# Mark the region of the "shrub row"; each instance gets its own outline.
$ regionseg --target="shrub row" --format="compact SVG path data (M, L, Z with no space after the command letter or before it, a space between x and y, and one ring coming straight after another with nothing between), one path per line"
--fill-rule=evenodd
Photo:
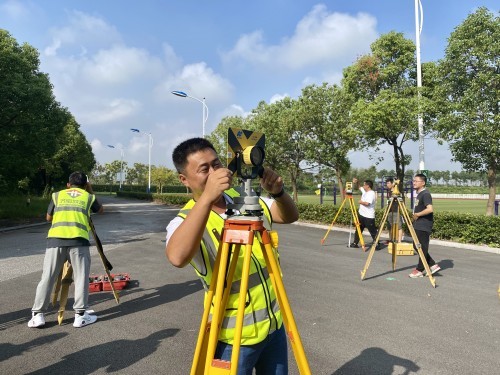
M118 197L131 198L158 202L159 203L173 205L177 205L181 206L187 203L191 199L191 195L185 194L166 194L150 193L130 192L122 191L116 193Z
M500 247L500 217L448 212L438 212L434 214L435 219L432 238L436 239L453 241L461 243L487 245L494 247ZM338 211L339 207L330 205L310 204L299 203L298 206L300 220L315 223L330 225ZM185 194L155 194L127 192L118 192L117 196L155 201L164 204L176 205L183 206L192 196ZM348 227L351 223L351 213L349 207L345 206L336 220L336 225ZM376 222L378 228L384 212L382 209L376 209ZM410 233L407 228L402 226L406 233Z
M500 247L500 217L496 216L488 216L462 213L440 212L434 213L434 225L432 235L433 239L447 240L461 243L485 245L496 247ZM338 211L338 207L329 205L309 204L305 204L299 203L298 205L301 221L306 221L330 225ZM351 213L349 207L343 209L341 213L336 220L336 225L350 226L351 220ZM384 211L381 209L376 209L376 224L379 228ZM409 231L404 224L403 228L409 236Z

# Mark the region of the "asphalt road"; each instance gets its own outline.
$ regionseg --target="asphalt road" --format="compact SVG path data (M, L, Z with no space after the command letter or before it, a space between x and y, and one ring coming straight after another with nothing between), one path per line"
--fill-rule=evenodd
M276 226L280 234L280 252L285 286L313 374L499 374L500 306L497 290L500 279L500 255L460 248L431 245L431 253L443 269L436 277L437 287L433 288L427 278L409 279L408 274L418 261L416 256L398 256L396 271L392 272L390 256L385 248L376 252L364 280L360 281L360 270L364 267L367 254L358 249L347 248L348 233L332 230L324 246L319 245L326 229L300 225ZM45 329L31 329L27 327L36 287L40 277L48 225L36 226L0 233L0 374L106 374L116 372L123 374L188 374L202 312L202 290L192 268L176 269L168 263L164 255L165 227L178 209L149 203L107 197L105 201L106 213L92 218L115 272L129 272L133 281L121 293L121 303L117 306L110 292L92 293L89 302L100 318L96 324L80 329L73 328L72 297L69 302L63 325L57 326L56 309L48 313ZM92 272L102 274L102 266L94 248ZM293 354L289 351L290 374L298 374Z

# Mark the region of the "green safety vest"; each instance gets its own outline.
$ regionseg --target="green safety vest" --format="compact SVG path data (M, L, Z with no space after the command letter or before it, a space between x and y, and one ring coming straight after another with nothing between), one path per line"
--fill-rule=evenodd
M280 328L283 322L281 313L274 289L268 272L260 243L260 235L256 234L256 239L253 244L249 275L241 342L242 345L253 345L261 342L273 331ZM221 236L221 231L224 226L224 220L219 214L212 210L209 216L200 246L201 258L193 258L191 263L207 291L212 279L212 273L216 255L219 248L219 243ZM219 336L219 340L232 345L234 337L239 297L240 284L244 252L242 247L239 257ZM271 230L272 219L268 206L260 199L258 199L264 213L263 222L267 230ZM180 211L178 215L184 220L196 202L192 198ZM224 193L233 198L240 195L236 190L230 189ZM213 304L210 311L213 312Z
M80 237L89 240L90 224L89 226L90 209L95 199L95 196L80 188L70 188L52 194L52 199L55 205L51 228L48 233L48 238L59 238L68 239Z

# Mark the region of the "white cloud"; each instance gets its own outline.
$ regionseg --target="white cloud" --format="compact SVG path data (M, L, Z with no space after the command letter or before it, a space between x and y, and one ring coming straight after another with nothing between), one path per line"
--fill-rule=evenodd
M271 98L269 102L271 104L282 100L286 97L290 97L290 95L285 93L286 94L274 94Z
M114 26L109 25L106 21L101 18L78 11L73 11L69 13L69 25L59 28L55 27L51 29L52 38L52 42L44 51L46 55L51 56L56 55L60 49L65 47L70 48L75 46L78 48L82 45L90 46L96 48L101 45L108 45L111 43L117 43L121 42L121 36Z
M139 101L130 99L116 98L107 101L103 101L101 97L98 102L96 102L91 106L92 110L80 114L79 119L86 124L91 125L110 123L126 118L133 114L138 112L141 109L142 105Z
M0 5L0 12L5 15L6 15L10 18L14 19L19 20L23 19L28 13L26 6L19 1L6 1L5 3L1 4Z
M172 95L171 91L179 90L187 93L187 94L200 100L206 99L206 103L209 108L210 102L225 102L232 96L234 88L231 82L216 73L204 62L186 65L179 71L172 74L157 87L155 91L159 101L172 100L183 100Z
M280 44L272 45L266 45L262 31L257 31L241 36L233 49L222 56L227 63L242 60L257 65L263 65L280 68L284 67L294 70L313 65L325 65L333 62L342 63L348 62L361 51L369 52L369 44L377 38L376 25L376 19L372 16L365 13L359 13L355 16L335 12L329 13L325 5L321 4L313 7L311 11L300 20L292 36L284 39Z
M249 116L250 112L243 110L245 109L241 106L236 104L231 104L231 105L223 109L219 115L220 118L228 117L233 116L239 116L245 118Z
M146 50L141 49L115 45L108 49L99 51L89 60L83 60L82 72L86 81L90 80L96 83L105 85L129 82L131 82L141 77L148 76L160 76L163 72L163 68L160 59L150 56Z

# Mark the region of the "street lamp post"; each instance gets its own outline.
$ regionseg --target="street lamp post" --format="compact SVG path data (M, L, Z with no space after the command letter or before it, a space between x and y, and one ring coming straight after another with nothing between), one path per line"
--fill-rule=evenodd
M148 157L149 170L148 175L148 184L147 193L150 193L151 181L151 150L153 145L153 141L152 134L150 133L145 133L140 131L139 129L131 128L130 130L133 132L147 135L148 137L149 148Z
M423 121L420 104L422 80L421 75L420 45L420 35L422 30L423 18L423 9L420 0L415 0L415 15L416 37L416 48L417 70L417 86L418 94L417 92L418 116L418 123L419 145L419 169L421 173L425 170L424 151L424 138Z
M123 165L124 151L123 147L120 147L121 160L120 167L120 183L119 188L120 192L122 190L123 178ZM107 147L115 149L116 147L112 145L107 145Z
M185 98L190 98L202 103L203 108L202 117L202 129L203 139L205 136L205 128L206 122L208 118L208 108L205 102L205 98L201 99L191 96L186 93L182 91L172 91L171 93L174 95Z

